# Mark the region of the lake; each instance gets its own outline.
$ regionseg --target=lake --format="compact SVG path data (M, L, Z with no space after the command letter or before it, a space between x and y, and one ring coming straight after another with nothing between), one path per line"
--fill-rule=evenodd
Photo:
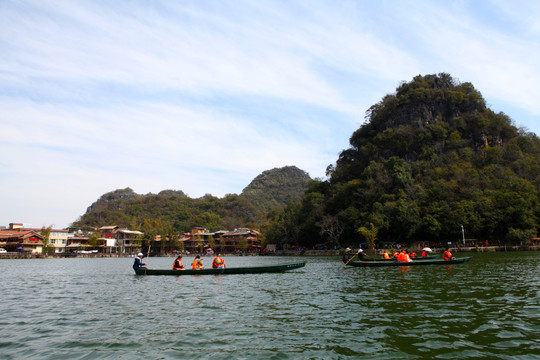
M538 252L509 252L505 253L456 253L456 257L473 256L472 260L465 264L407 267L361 268L344 267L338 257L224 257L229 267L307 261L306 267L285 273L203 276L135 276L131 258L88 258L0 260L2 291L0 325L0 355L5 359L273 359L540 359L540 257ZM149 268L170 268L175 258L149 258ZM192 257L185 256L184 264L191 263ZM210 265L211 257L205 257L205 265Z

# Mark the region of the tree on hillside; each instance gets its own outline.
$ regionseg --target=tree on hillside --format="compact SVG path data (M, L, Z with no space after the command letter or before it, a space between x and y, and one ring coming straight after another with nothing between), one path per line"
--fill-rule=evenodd
M366 122L351 135L349 148L342 151L335 164L327 167L328 180L316 182L308 188L299 206L273 215L276 220L270 223L267 235L283 234L284 224L293 223L300 230L297 245L315 244L325 240L325 232L312 232L329 218L338 219L343 230L338 240L341 246L346 246L361 241L367 233L357 230L363 227L367 230L377 230L376 241L409 244L420 242L447 243L460 238L460 225L466 225L470 235L478 239L488 239L492 243L521 243L538 234L540 224L540 140L536 135L514 127L510 118L503 113L496 113L487 107L482 95L469 83L460 83L447 74L416 76L412 81L400 84L395 93L386 96L366 112ZM371 229L364 224L373 224Z

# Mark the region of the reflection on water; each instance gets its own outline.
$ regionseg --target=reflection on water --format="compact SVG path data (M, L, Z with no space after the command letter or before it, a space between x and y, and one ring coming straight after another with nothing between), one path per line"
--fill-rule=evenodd
M132 259L0 260L3 291L0 324L0 352L5 359L59 359L197 358L272 359L342 359L346 358L385 359L540 358L540 272L537 253L496 253L490 254L473 254L472 262L456 265L406 267L360 268L344 267L339 258L326 257L322 258L232 257L226 259L228 266L244 266L307 260L307 267L284 273L207 276L135 276L131 270ZM148 264L153 268L170 268L173 258L151 258Z

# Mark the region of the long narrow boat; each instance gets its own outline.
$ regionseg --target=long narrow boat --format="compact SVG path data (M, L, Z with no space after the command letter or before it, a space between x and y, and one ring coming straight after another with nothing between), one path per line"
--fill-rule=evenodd
M422 261L431 260L440 259L440 255L429 255L429 256L413 258L413 261ZM390 261L397 261L397 259L395 258L388 259L380 258L371 258L365 257L361 260L356 260L359 261L385 261L383 262Z
M472 257L465 257L463 258L458 258L451 260L445 260L441 259L433 260L425 260L419 261L415 260L411 262L385 261L353 261L348 263L347 266L360 267L374 267L397 266L408 266L431 265L444 265L464 263L470 261Z
M173 275L177 276L182 275L209 275L242 274L270 273L277 272L282 272L299 268L306 266L304 261L299 263L294 263L273 265L246 267L236 267L220 269L214 269L212 268L197 270L188 269L184 270L156 269L146 269L144 268L134 269L137 275Z

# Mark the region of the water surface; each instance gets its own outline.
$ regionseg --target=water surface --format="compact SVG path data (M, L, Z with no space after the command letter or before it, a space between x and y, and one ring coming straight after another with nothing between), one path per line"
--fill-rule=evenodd
M436 266L368 268L345 268L337 257L225 257L228 266L248 266L308 260L307 267L284 273L205 276L135 276L131 267L133 259L124 258L0 260L2 292L0 327L0 353L4 359L174 359L187 358L210 359L218 357L227 359L540 359L540 266L538 252L472 254L473 260L466 264ZM153 268L170 268L174 258L151 258L148 265Z

